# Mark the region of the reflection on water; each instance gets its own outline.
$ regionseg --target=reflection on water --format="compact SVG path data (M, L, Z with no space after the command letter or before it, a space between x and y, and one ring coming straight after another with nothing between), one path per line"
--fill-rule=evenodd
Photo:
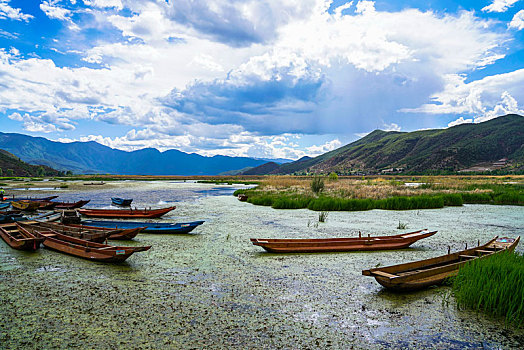
M109 343L120 348L282 348L286 349L361 348L370 349L397 348L521 348L524 331L506 328L502 320L467 310L458 310L449 287L439 287L413 293L397 294L386 291L371 278L360 275L363 269L423 259L445 254L449 245L453 251L488 240L495 236L524 235L523 207L470 205L431 210L403 211L330 212L328 221L317 226L307 224L318 221L318 213L307 210L276 210L239 201L231 195L238 186L173 182L124 182L119 189L101 188L82 192L64 191L58 199L64 201L91 199L89 207L110 207L110 198L114 196L133 198L133 206L158 207L176 203L177 208L160 221L182 221L205 220L191 235L169 235L141 234L132 242L114 242L120 245L152 245L151 251L135 254L123 264L111 265L84 260L45 249L32 253L17 252L0 241L0 344L6 348L71 348L77 347L106 348ZM413 248L395 251L321 254L269 254L250 243L249 238L272 238L345 237L358 234L385 235L396 234L399 221L408 223L409 231L425 228L439 230L436 235L414 244Z

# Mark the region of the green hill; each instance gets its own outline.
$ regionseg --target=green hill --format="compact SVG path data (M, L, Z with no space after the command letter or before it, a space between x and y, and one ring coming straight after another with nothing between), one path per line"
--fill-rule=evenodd
M61 175L61 172L46 166L39 166L31 165L22 161L17 157L10 153L4 150L0 149L0 176L56 176Z
M390 169L421 173L435 171L459 171L483 163L493 163L505 158L511 164L524 164L524 117L512 114L476 124L463 124L445 129L424 130L412 132L388 132L376 130L364 137L352 143L317 157L284 164L271 173L287 174L304 172L323 173L335 172L342 173L356 173L360 172L373 173L384 171Z

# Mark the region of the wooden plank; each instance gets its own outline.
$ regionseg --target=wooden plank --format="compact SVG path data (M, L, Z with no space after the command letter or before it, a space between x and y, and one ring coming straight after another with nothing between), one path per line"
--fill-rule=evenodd
M371 272L376 275L378 275L384 277L391 278L395 278L399 277L399 276L391 274L378 270L376 271Z
M479 249L475 251L477 252L489 254L496 252L497 251L490 251L482 250Z
M459 257L464 258L469 258L469 259L473 258L477 258L477 256L465 255L459 255Z

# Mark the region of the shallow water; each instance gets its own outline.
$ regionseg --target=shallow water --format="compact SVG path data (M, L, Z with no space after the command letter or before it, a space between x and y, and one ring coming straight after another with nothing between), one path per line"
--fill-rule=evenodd
M165 182L150 182L138 184L122 183L122 189L98 189L87 192L61 191L59 200L91 199L90 207L110 207L110 196L130 197L138 207L177 205L177 209L164 217L163 221L207 220L190 235L165 235L141 234L128 245L153 245L150 251L133 255L124 264L114 265L91 262L44 249L34 253L17 252L0 241L0 342L2 348L225 348L281 348L286 349L347 348L382 349L386 348L483 349L521 349L524 344L524 331L506 328L502 320L471 311L457 309L449 287L440 287L414 293L394 294L386 291L371 278L360 275L362 269L427 258L447 253L448 246L454 251L488 240L496 235L524 236L524 211L523 207L470 205L431 210L398 211L330 212L326 223L318 224L318 213L307 210L276 210L240 202L230 194L239 186ZM269 254L249 243L249 238L353 236L360 231L374 235L395 234L398 221L409 224L405 232L425 228L439 231L437 235L416 243L409 249L399 251L316 254Z

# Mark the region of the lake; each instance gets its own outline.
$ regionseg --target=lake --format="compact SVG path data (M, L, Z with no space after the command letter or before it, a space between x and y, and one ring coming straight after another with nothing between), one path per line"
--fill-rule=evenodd
M330 212L326 223L318 223L318 213L307 210L276 210L239 201L231 194L243 185L221 185L159 181L144 182L128 181L84 190L60 190L58 200L69 201L92 199L86 207L109 208L111 196L134 198L133 207L161 207L176 205L176 209L159 221L166 222L207 221L188 235L166 235L140 234L132 241L112 241L119 245L152 245L151 251L135 254L124 263L115 265L87 261L43 248L34 253L18 252L0 241L0 345L7 349L34 348L118 348L307 349L327 348L342 349L426 348L445 349L521 349L524 345L524 331L505 326L503 320L472 311L458 309L449 287L443 286L413 293L395 294L384 290L374 279L360 275L363 269L417 260L445 254L449 246L453 252L484 242L496 236L524 236L524 208L515 206L469 205L432 210L344 212ZM409 249L394 251L311 254L270 254L250 243L249 238L291 238L346 237L361 234L387 235L424 229L439 230L436 235L416 243ZM399 222L408 224L406 230L396 230ZM42 195L54 192L39 191ZM516 250L523 252L522 244Z

